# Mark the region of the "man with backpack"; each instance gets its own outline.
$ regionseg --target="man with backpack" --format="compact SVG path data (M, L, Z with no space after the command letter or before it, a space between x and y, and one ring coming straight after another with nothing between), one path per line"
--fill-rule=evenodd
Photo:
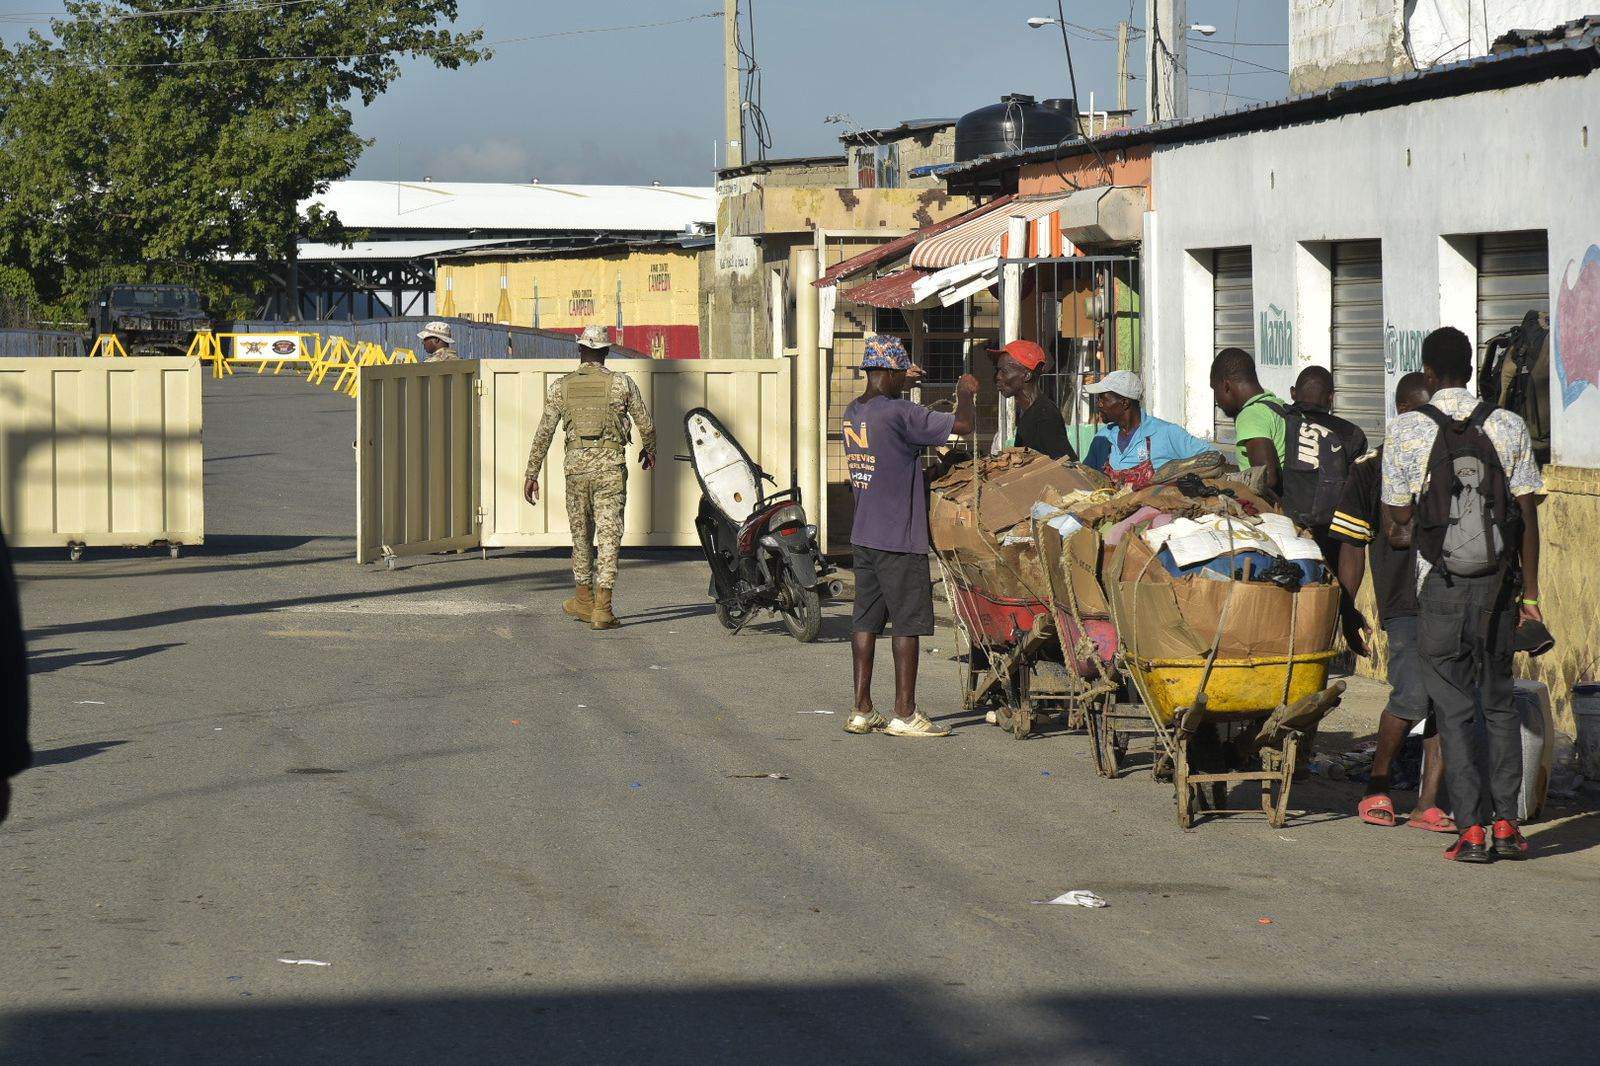
M1367 452L1368 440L1359 426L1330 412L1335 398L1333 374L1323 366L1305 367L1291 390L1292 403L1284 409L1286 449L1281 476L1284 511L1313 535L1330 569L1337 567L1340 556L1339 545L1330 535L1330 527L1354 463Z
M1235 420L1236 442L1236 461L1241 471L1261 470L1261 486L1272 492L1281 492L1281 468L1286 455L1287 433L1283 400L1261 386L1254 358L1240 348L1227 348L1218 353L1213 362L1209 378L1215 404L1226 416Z
M1392 692L1380 717L1377 741L1367 788L1357 807L1358 817L1367 824L1390 827L1400 824L1390 793L1391 766L1415 726L1424 722L1424 774L1418 786L1416 806L1404 824L1429 831L1455 833L1456 825L1439 803L1444 764L1435 721L1418 660L1417 633L1419 626L1414 548L1393 548L1382 527L1381 480L1383 448L1355 461L1331 527L1331 538L1338 543L1337 574L1344 593L1341 608L1347 644L1357 655L1370 656L1371 626L1354 605L1369 563L1380 625L1388 638L1387 677ZM1428 403L1431 398L1421 371L1402 375L1394 392L1395 410L1402 416Z
M1383 450L1382 495L1390 541L1396 548L1415 545L1417 552L1420 668L1441 736L1448 790L1460 835L1445 858L1474 863L1526 858L1528 846L1517 824L1522 755L1512 673L1512 633L1518 621L1542 622L1539 604L1537 503L1543 487L1528 428L1518 415L1481 403L1466 387L1472 373L1473 343L1459 330L1446 326L1429 334L1422 346L1423 372L1432 402L1391 421ZM1488 786L1480 772L1477 708L1481 700L1487 740Z

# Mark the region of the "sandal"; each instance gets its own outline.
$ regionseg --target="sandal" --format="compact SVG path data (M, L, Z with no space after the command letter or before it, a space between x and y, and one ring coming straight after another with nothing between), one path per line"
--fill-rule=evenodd
M1364 823L1385 827L1394 827L1398 822L1391 798L1385 794L1379 793L1364 797L1358 804L1358 815Z
M1457 825L1450 816L1439 807L1435 806L1420 812L1414 812L1409 818L1407 824L1412 827L1440 833L1453 833L1457 831Z

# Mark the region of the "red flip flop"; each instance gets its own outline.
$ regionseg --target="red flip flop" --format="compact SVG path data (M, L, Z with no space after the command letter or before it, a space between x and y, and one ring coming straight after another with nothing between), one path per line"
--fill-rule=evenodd
M1358 815L1364 823L1385 827L1393 827L1398 823L1391 798L1385 794L1380 793L1364 797L1358 804Z
M1440 808L1435 806L1418 813L1414 813L1409 817L1407 825L1432 832L1443 833L1452 833L1457 832L1457 826L1451 817Z

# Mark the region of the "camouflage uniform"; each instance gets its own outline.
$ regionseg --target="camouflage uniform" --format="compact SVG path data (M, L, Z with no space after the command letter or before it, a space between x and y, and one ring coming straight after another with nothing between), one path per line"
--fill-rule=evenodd
M447 345L426 356L424 361L429 362L440 361L459 360L460 357L454 348Z
M629 442L629 423L637 427L643 452L655 453L655 428L637 386L627 375L610 371L600 364L588 363L551 385L544 412L531 448L526 477L537 480L558 423L565 423L565 448L566 501L572 540L572 563L575 585L588 585L592 579L598 588L609 589L615 586L626 493L626 457L624 449ZM565 386L573 377L596 374L609 377L608 405L610 414L603 437L607 446L584 446L569 415Z

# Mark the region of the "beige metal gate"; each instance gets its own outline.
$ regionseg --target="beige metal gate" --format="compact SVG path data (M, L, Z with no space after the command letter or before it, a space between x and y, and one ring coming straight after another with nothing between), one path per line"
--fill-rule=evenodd
M539 504L530 507L522 496L526 462L551 383L578 366L574 360L499 359L362 368L358 409L358 561L476 547L569 547L562 433L557 433L544 466ZM658 429L657 467L648 473L639 469L637 440L626 450L629 474L624 546L692 546L699 543L694 524L700 493L692 468L671 458L684 451L683 420L688 410L704 405L719 416L757 462L786 488L793 478L791 361L765 360L627 360L613 366L634 379Z
M1253 294L1253 257L1251 247L1218 249L1213 254L1213 332L1212 355L1230 347L1240 348L1254 357L1255 345ZM1219 445L1232 446L1236 441L1235 423L1219 408L1214 408L1214 438Z
M1332 299L1331 368L1336 390L1334 413L1360 426L1370 442L1384 439L1386 417L1385 319L1383 310L1381 241L1343 241L1332 245Z
M86 545L114 546L199 544L204 540L201 369L195 359L151 357L127 360L87 360L82 358L0 359L0 522L14 547Z
M418 364L396 364L361 368L357 411L358 471L357 562L479 547L478 466L479 447L478 360L456 360Z
M623 544L627 546L691 546L699 543L694 524L700 493L692 468L671 458L686 451L682 428L687 411L703 405L725 423L755 460L786 488L793 474L791 362L787 359L618 361L613 367L633 378L657 428L657 467L645 473L638 466L637 433L626 454L629 473ZM522 494L526 462L550 384L579 365L568 360L487 360L483 362L483 543L484 547L570 546L565 498L563 433L558 432L545 462L539 504L529 507Z

